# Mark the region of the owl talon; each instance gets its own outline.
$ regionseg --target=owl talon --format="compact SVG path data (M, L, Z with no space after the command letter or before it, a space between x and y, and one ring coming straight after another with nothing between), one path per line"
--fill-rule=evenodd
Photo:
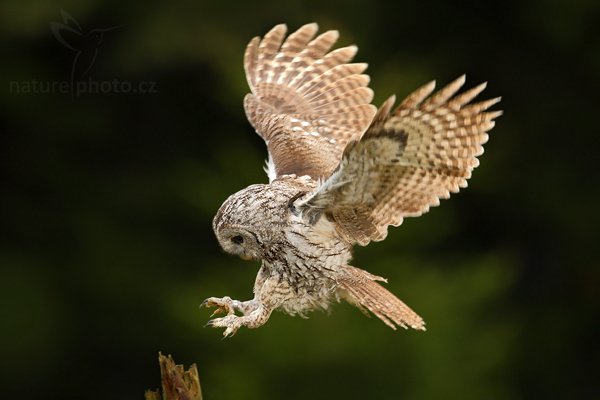
M219 314L224 313L227 311L222 307L217 307L211 314L209 318L211 318Z
M227 316L210 320L206 325L211 327L218 328L226 328L223 334L223 339L233 336L242 325L241 318L235 315L227 315Z
M212 317L220 313L226 313L227 315L231 315L235 313L235 309L234 308L232 299L226 296L222 298L211 297L206 299L201 303L200 307L210 308L215 307L216 308L210 317Z

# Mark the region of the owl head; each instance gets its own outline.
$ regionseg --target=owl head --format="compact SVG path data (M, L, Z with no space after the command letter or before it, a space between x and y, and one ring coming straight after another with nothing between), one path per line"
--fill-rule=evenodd
M215 232L222 249L231 254L236 255L245 260L257 260L262 259L261 255L262 251L262 244L257 235L251 228L243 225L227 225Z
M221 247L227 252L247 260L258 260L264 258L265 246L269 245L272 239L272 234L267 227L271 227L269 213L266 208L270 208L269 203L273 204L269 186L260 184L251 186L232 195L222 204L213 221L213 229Z

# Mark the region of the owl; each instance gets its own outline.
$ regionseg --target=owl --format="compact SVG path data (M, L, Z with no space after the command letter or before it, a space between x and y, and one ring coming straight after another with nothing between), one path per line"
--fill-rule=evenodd
M344 300L376 316L391 328L401 327L425 330L424 320L379 283L385 279L350 264L352 247L386 239L388 226L399 226L405 217L418 217L467 184L492 127L502 111L486 111L501 98L470 103L486 87L484 83L458 94L465 81L463 75L433 94L435 82L428 83L416 90L394 108L395 96L388 98L378 109L370 104L373 98L365 63L351 63L358 47L351 46L330 50L338 38L338 31L331 30L317 36L318 26L313 22L286 36L286 25L277 25L262 38L256 37L247 46L244 59L245 72L251 92L243 99L247 119L266 143L268 151L267 172L269 184L253 184L227 198L214 217L213 228L220 245L227 252L248 260L261 260L261 266L254 284L254 298L247 301L213 297L206 299L201 305L227 315L210 320L207 325L224 329L224 337L233 336L240 327L255 328L265 324L274 310L304 316L312 310L329 308L332 303Z

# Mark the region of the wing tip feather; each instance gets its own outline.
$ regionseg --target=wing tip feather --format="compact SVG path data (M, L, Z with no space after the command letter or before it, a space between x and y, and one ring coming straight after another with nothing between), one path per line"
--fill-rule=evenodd
M319 27L318 23L316 22L312 22L308 23L299 28L298 30L303 29L308 29L316 31L314 32L318 31Z

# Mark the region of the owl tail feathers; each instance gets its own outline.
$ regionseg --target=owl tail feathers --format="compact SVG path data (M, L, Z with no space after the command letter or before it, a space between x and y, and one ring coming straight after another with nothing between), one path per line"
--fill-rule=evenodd
M426 330L425 323L422 318L413 311L399 299L375 281L379 281L388 282L385 278L380 277L358 268L350 266L345 266L343 274L338 280L338 284L342 290L342 296L349 302L364 311L365 308L375 315L391 328L395 330L400 326L406 329L410 327L417 330Z

